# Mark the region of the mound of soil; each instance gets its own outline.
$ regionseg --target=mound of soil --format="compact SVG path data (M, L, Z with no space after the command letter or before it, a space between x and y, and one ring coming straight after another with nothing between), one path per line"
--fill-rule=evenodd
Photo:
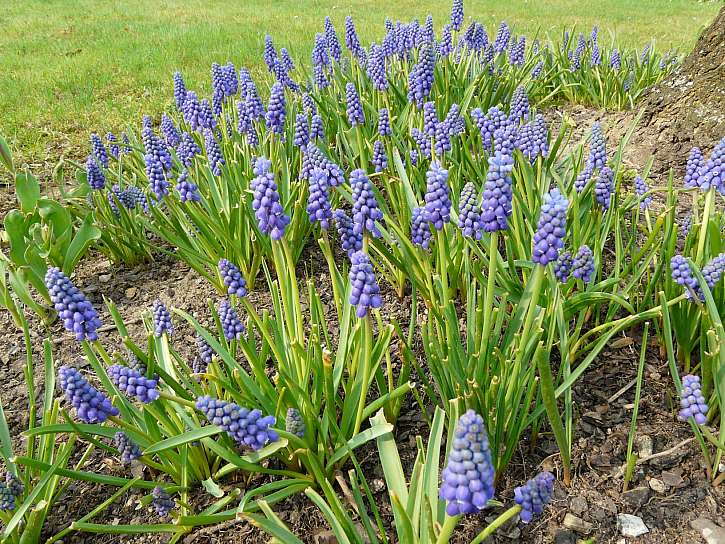
M719 140L725 136L725 7L723 7L714 21L701 35L694 49L685 59L681 68L650 90L643 104L642 130L653 136L650 140L652 147L651 152L656 156L655 169L662 172L672 167L678 172L684 171L687 155L691 147L698 146L705 152L713 148Z

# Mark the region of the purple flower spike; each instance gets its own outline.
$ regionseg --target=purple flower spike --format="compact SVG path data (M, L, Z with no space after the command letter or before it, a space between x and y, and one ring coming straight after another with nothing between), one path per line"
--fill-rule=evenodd
M485 508L488 502L494 495L494 471L488 438L483 418L472 410L468 410L457 422L447 464L442 474L442 482L439 494L440 498L447 501L446 513L450 516L478 513Z
M285 430L289 433L300 437L304 437L306 431L306 427L303 418L297 409L293 408L288 408L285 424Z
M105 176L98 163L96 158L92 155L89 155L86 162L86 168L88 184L94 190L102 190L105 186Z
M378 127L378 131L381 137L388 136L392 134L390 123L389 113L387 108L381 108L379 111Z
M352 190L353 208L354 234L363 236L366 232L370 233L373 237L377 238L381 235L375 223L383 220L383 215L379 208L372 185L368 177L362 169L357 169L350 173L350 183Z
M308 117L306 113L298 113L295 119L293 141L293 145L300 147L305 147L310 140L310 131L308 123Z
M184 132L181 137L179 145L177 149L177 154L182 164L186 167L191 167L195 156L201 153L201 149L197 144L193 137L188 133Z
M703 267L702 273L707 284L710 290L713 290L725 273L725 253L721 253L714 258Z
M198 359L203 363L203 370L193 370L196 372L201 372L206 371L207 364L210 364L215 353L213 349L200 334L197 333L195 339L197 346L198 355Z
M589 150L588 165L591 165L593 170L598 170L606 166L607 159L606 152L606 139L604 135L600 124L597 122L592 125L591 137L589 145Z
M155 195L158 200L162 200L165 196L169 194L169 184L167 180L163 166L157 157L148 153L144 158L145 161L146 171L148 177L151 190Z
M590 283L594 270L594 258L592 250L586 245L582 245L575 256L571 265L571 275L575 278L580 279L585 283Z
M179 175L177 179L176 189L180 196L180 201L185 202L189 201L194 202L199 202L201 199L201 195L199 194L197 185L188 179L189 177L189 172L185 168Z
M323 34L318 33L315 37L314 45L312 51L312 62L313 66L330 67L331 63L328 53L326 40Z
M373 152L372 163L375 167L375 172L381 172L388 168L388 160L383 142L380 140L376 140L374 145Z
M639 176L634 177L634 186L636 194L642 199L640 203L640 209L644 210L648 208L652 202L652 198L650 195L644 196L649 190L647 183Z
M313 115L310 130L310 140L324 140L325 137L323 121L321 116L317 114Z
M411 226L411 239L414 245L427 249L429 248L430 242L432 237L432 233L430 229L430 224L426 220L424 207L415 207L412 213Z
M15 509L16 505L16 498L9 487L4 483L0 482L0 511L10 511Z
M509 42L511 34L508 26L506 22L502 22L497 32L494 42L494 50L497 54L503 52L506 48Z
M161 131L164 135L166 142L168 146L175 147L179 144L180 140L180 136L178 131L171 118L167 115L163 113L161 123Z
M350 299L350 304L357 307L356 314L359 318L365 317L368 313L369 309L379 309L382 305L382 300L380 294L380 290L375 277L372 265L367 255L362 251L357 251L351 257L351 266L349 276L352 285Z
M537 229L533 241L532 260L536 263L545 266L558 258L559 250L563 248L563 240L566 233L566 215L569 201L555 188L545 195L541 209Z
M90 139L92 151L92 154L104 168L109 168L109 161L107 152L105 147L99 135L95 133L91 135Z
M431 154L432 145L431 140L424 132L420 131L416 126L411 129L411 135L412 137L420 148L421 153L423 157L430 158Z
M111 132L107 132L106 139L109 145L109 151L110 155L114 157L115 159L119 159L120 155L120 148L117 142L117 137Z
M461 30L464 18L463 0L453 0L453 4L450 19L452 28L456 31L460 31Z
M453 51L453 44L452 29L451 25L446 24L443 28L442 33L441 40L438 46L438 52L441 57L445 58L450 56Z
M307 208L307 212L311 223L319 222L322 229L327 230L329 227L329 221L333 218L332 210L329 198L329 185L327 173L322 169L315 167L310 174L308 203Z
M78 341L88 340L93 341L98 340L97 329L102 325L98 315L90 302L71 282L59 268L53 267L48 269L45 278L45 284L48 290L50 298L59 317L67 330L74 333Z
M266 115L266 127L274 132L278 134L282 134L286 115L286 103L284 93L284 85L277 81L272 87L271 92L270 99Z
M687 160L687 164L684 179L684 186L687 188L692 188L696 187L697 175L699 170L704 164L704 159L701 150L697 147L693 147L690 152Z
M340 62L342 54L342 49L334 27L328 15L326 16L324 25L326 44L331 56L336 62Z
M448 171L444 169L437 162L433 162L426 175L427 181L427 190L425 196L425 217L427 222L431 223L436 230L442 230L444 225L450 221L450 211L451 207L450 194L448 183Z
M240 298L246 296L248 292L245 280L238 267L226 259L222 258L217 265L224 284L227 288L227 295L234 295Z
M362 249L363 242L362 238L362 234L355 234L354 224L351 218L341 210L334 210L333 215L339 237L340 237L342 249L347 252L348 257L352 257L354 253Z
M595 185L595 193L597 202L600 204L605 211L609 208L612 195L614 188L614 172L606 165L601 171Z
M19 497L24 492L25 488L20 478L15 474L9 471L5 474L5 484L7 488L14 497Z
M269 236L273 240L280 240L290 220L284 211L280 202L280 198L271 168L271 161L261 156L256 162L254 168L255 177L251 182L250 186L254 193L254 197L252 205L261 232Z
M494 133L507 123L508 118L505 113L494 106L488 110L487 114L484 115L480 108L474 109L471 113L471 117L481 133L483 147L487 150L491 151L493 144Z
M110 379L119 389L122 392L129 396L138 398L142 403L146 404L154 401L159 398L159 392L157 389L158 382L154 379L148 379L136 370L122 365L117 364L108 368L107 372Z
M458 226L464 237L473 238L479 241L482 237L483 231L483 223L481 217L481 208L478 202L478 198L475 187L472 182L468 182L464 187L461 192L459 203L459 217Z
M152 491L152 503L158 515L162 518L168 517L169 513L175 506L175 502L165 490L159 486L156 486Z
M673 281L685 287L686 291L685 292L687 298L693 298L693 294L702 301L702 293L698 282L694 275L690 266L686 259L681 255L674 255L671 260L671 272Z
M430 93L433 85L436 55L435 50L432 44L426 44L421 51L419 62L413 66L409 74L408 83L408 100L415 102L418 107L422 107Z
M388 90L388 82L386 73L385 58L382 48L373 42L370 48L369 60L367 66L367 70L368 76L377 90L382 92Z
M219 304L218 311L220 321L225 338L230 341L235 339L239 340L245 331L245 327L239 318L235 309L227 299L223 299Z
M697 174L694 185L703 191L713 188L725 194L725 136L716 146L713 150L708 160L697 170Z
M66 398L74 408L79 419L87 423L102 423L110 416L119 416L119 410L113 406L110 400L101 392L88 383L76 369L68 366L62 366L58 371L58 378L59 384L64 393Z
M685 375L682 379L682 389L680 393L681 399L680 404L681 408L678 414L678 418L682 421L686 421L690 418L694 418L695 423L699 425L705 425L707 422L707 413L709 409L704 396L701 391L700 377L693 375Z
M508 229L508 219L512 212L512 185L511 174L514 163L511 157L497 151L495 155L488 159L489 167L485 184L481 208L482 212L481 217L483 225L483 229L487 232L499 231Z
M141 448L134 442L123 432L119 431L114 436L114 445L119 452L122 464L128 464L142 456Z
M525 121L529 118L530 109L528 97L525 88L520 85L515 90L512 98L509 118L517 125L521 120Z
M566 283L568 280L570 275L573 261L570 251L560 252L558 259L552 265L556 279L562 283Z
M173 77L174 97L177 108L181 111L186 100L187 90L181 73L177 71L174 73Z
M613 70L618 71L621 69L621 57L618 49L613 49L610 58L610 65Z
M161 337L165 333L170 337L173 333L174 329L169 312L165 305L158 299L156 299L153 304L153 315L154 335L157 337Z
M357 90L352 82L348 82L346 86L346 90L347 112L348 120L351 126L356 126L359 124L365 125L365 119L363 110Z
M221 175L221 166L225 165L225 160L212 130L207 129L204 133L205 139L205 144L207 156L212 173L216 176Z
M436 110L435 102L429 101L424 103L423 107L424 127L423 129L424 133L433 138L436 134L436 128L439 123L439 119Z
M520 518L523 523L528 523L532 520L534 516L542 513L545 506L551 499L553 491L554 475L546 471L539 474L533 479L527 481L525 485L520 487L515 487L515 502L521 506Z
M241 446L257 451L269 443L277 441L280 436L271 428L276 421L274 416L263 416L258 409L251 410L223 400L215 399L209 396L202 396L197 399L196 408L204 414L211 424L216 425L224 431Z
M347 16L345 20L345 42L348 49L351 53L353 57L357 58L363 65L365 61L365 52L360 43L353 20L351 16Z
M264 52L263 57L266 65L271 73L274 69L274 67L277 62L278 58L277 52L274 46L271 35L266 35L265 37Z

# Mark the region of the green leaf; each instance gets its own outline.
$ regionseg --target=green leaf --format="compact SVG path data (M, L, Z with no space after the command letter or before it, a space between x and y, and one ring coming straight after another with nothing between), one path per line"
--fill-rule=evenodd
M20 204L21 210L26 214L31 212L35 207L37 202L40 197L40 186L38 180L28 171L17 174L15 180L16 195Z
M148 455L157 453L168 449L177 447L188 443L197 441L217 434L221 432L220 428L214 425L210 425L202 428L193 430L155 443L148 448L144 450L144 454Z
M0 158L3 162L6 168L12 172L14 171L13 157L9 146L4 138L0 134Z
M327 464L327 469L330 470L335 464L348 455L353 450L369 441L378 437L386 433L390 433L394 429L393 424L385 423L383 424L378 424L364 431L359 433L349 440L345 446L338 448L333 456L329 460Z
M77 231L66 252L63 264L63 270L66 275L70 275L78 262L83 256L91 245L94 242L101 238L102 233L93 223L93 217L88 214L80 227Z
M225 492L221 488L211 477L207 479L202 481L202 485L207 492L216 498L219 498L223 496Z

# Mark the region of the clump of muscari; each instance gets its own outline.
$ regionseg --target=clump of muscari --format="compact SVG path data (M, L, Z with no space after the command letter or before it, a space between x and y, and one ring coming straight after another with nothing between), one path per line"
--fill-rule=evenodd
M221 258L218 264L218 267L220 275L224 284L227 289L227 294L242 297L246 296L248 292L245 280L238 267L225 258Z
M532 520L534 516L542 513L545 506L551 499L553 491L554 475L547 471L544 471L531 480L527 481L524 486L516 487L514 491L515 502L521 506L520 518L523 523L528 523Z
M376 140L374 145L372 161L371 161L375 168L376 173L382 172L383 170L387 169L388 165L388 159L385 150L383 142L380 140Z
M221 166L225 165L226 162L212 130L207 129L204 133L205 141L205 146L210 168L215 176L221 175Z
M97 160L93 155L89 155L86 162L87 181L91 189L98 190L105 188L105 175L98 164Z
M333 218L332 210L329 198L328 177L325 171L315 166L310 174L309 191L307 210L308 215L311 223L319 222L322 229L327 230L329 227L329 221Z
M159 398L159 392L157 388L158 382L154 379L148 379L136 370L122 365L117 364L107 368L107 373L111 381L124 393L129 396L138 398L143 403L149 403L154 401Z
M682 421L686 421L692 417L697 425L703 425L707 423L707 418L708 406L705 398L701 390L701 385L699 376L691 375L685 375L682 379L682 389L680 393L681 398L680 403L681 408L678 414L678 418Z
M696 298L701 299L702 295L699 284L693 273L689 264L683 255L674 255L671 260L671 274L673 281L684 287L687 298L692 298L693 294Z
M348 257L352 257L353 254L361 249L363 244L362 233L356 234L353 221L343 210L337 210L333 211L333 216L341 243L342 249L347 252Z
M98 339L97 329L101 326L101 322L96 311L84 295L75 287L67 276L57 267L50 267L47 272L45 278L45 284L48 290L50 298L59 317L67 330L74 333L78 341L88 340L93 341Z
M594 190L597 202L600 204L605 211L609 208L612 195L614 188L614 174L610 167L605 166L601 170L596 182Z
M478 240L482 239L483 230L483 226L481 214L481 207L478 201L478 196L475 187L472 182L468 182L464 187L461 192L459 203L459 215L458 226L464 236Z
M371 182L365 173L362 169L357 169L350 173L350 183L352 190L354 231L355 235L363 235L368 232L374 237L380 237L380 232L375 223L383 220L383 215L379 208Z
M142 456L141 448L134 442L123 432L119 431L114 436L114 445L119 452L123 464L128 464Z
M571 265L571 274L574 278L581 279L584 283L588 283L591 279L594 269L594 259L592 250L586 245L582 245L575 256Z
M513 169L513 158L498 151L488 159L489 167L484 188L481 210L481 219L483 223L483 229L487 232L506 230L508 226L508 218L512 212L512 188L511 173Z
M161 120L161 130L164 135L167 145L174 147L178 145L180 141L180 135L172 119L168 115L164 113Z
M263 416L258 409L251 410L239 406L234 403L206 396L197 398L196 408L202 412L211 423L218 426L241 446L257 451L267 444L278 440L278 434L271 428L276 421L274 416Z
M418 63L414 65L409 74L408 83L408 100L414 102L420 108L430 93L434 81L435 55L435 50L432 44L426 44L421 51Z
M119 416L119 410L113 406L109 398L86 381L76 369L68 366L62 366L58 371L58 378L59 384L67 399L76 411L78 418L87 423L102 423L110 416Z
M280 240L290 220L284 211L280 202L280 198L271 168L271 161L263 157L259 157L256 162L254 168L255 177L251 182L250 186L254 194L252 206L261 232L269 236L273 240Z
M169 336L173 334L174 329L169 311L161 300L156 299L153 304L153 319L154 335L159 338L166 334Z
M432 236L430 225L426 220L424 207L417 207L413 209L411 221L411 239L413 244L428 250Z
M306 430L306 426L302 417L298 410L294 408L288 408L285 423L285 431L299 437L304 437Z
M372 265L367 255L362 251L357 251L351 257L351 266L349 275L352 286L351 287L350 304L357 307L356 314L359 318L365 317L370 309L377 309L381 307L382 301L380 294L380 290L375 277Z
M573 262L571 252L565 251L560 253L558 258L552 265L555 276L558 281L562 283L567 283L570 274Z
M109 160L108 156L107 151L102 141L100 136L98 134L92 133L90 139L92 151L92 154L104 168L109 168Z
M237 312L228 299L224 299L219 302L218 311L219 319L221 324L223 333L225 338L230 341L235 339L240 340L245 330L245 328L238 316Z
M537 228L533 241L532 261L543 266L558 258L559 250L563 249L563 240L566 233L566 216L569 203L565 196L561 194L557 187L544 196L544 200L540 212Z
M451 207L450 192L448 185L448 171L442 168L439 163L435 162L431 165L426 175L427 181L427 189L425 195L425 218L428 223L432 224L436 230L441 230L450 220L450 211Z
M175 506L175 502L171 498L168 492L166 492L161 486L156 486L152 492L152 503L158 515L163 518L167 517L169 513Z
M482 416L469 409L457 422L447 464L442 474L442 481L439 497L447 501L446 513L450 516L478 513L485 508L488 502L494 495L494 471L488 438Z
M526 90L522 85L519 85L514 92L512 97L509 118L517 124L521 121L526 121L528 118L530 110L529 102Z

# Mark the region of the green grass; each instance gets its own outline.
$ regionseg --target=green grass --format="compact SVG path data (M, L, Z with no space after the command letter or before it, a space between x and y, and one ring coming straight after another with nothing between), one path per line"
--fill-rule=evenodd
M130 123L139 124L143 113L156 114L171 102L171 72L181 69L190 88L209 88L211 62L233 60L237 66L249 66L256 77L262 74L261 52L265 33L270 32L277 47L288 47L296 62L307 64L314 34L322 28L324 16L330 13L342 40L344 16L352 14L364 44L382 36L385 16L406 21L432 13L437 34L449 15L449 0L354 0L348 3L325 0L158 0L126 0L122 2L79 0L6 0L0 15L0 130L10 141L21 160L51 165L63 154L76 157L85 152L88 132L120 131ZM615 33L622 44L640 47L652 38L660 50L674 48L685 51L691 48L700 30L713 18L722 3L690 0L600 0L594 3L577 0L467 0L466 18L473 17L484 23L492 37L499 22L505 19L517 34L559 34L563 28L576 25L588 33L593 24L599 24L601 41L610 40Z

